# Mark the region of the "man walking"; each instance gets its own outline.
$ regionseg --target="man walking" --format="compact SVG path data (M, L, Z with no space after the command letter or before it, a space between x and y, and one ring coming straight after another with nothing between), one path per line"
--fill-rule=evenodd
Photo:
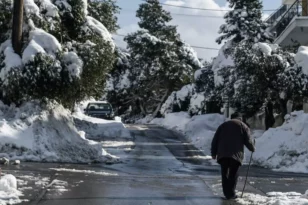
M211 150L212 158L217 160L221 166L222 180L223 192L227 200L228 199L236 199L237 197L235 193L238 177L238 172L239 168L242 164L244 156L244 144L251 152L255 152L255 143L250 134L250 129L242 121L242 117L239 113L235 113L231 116L231 120L224 123L218 128L213 138Z

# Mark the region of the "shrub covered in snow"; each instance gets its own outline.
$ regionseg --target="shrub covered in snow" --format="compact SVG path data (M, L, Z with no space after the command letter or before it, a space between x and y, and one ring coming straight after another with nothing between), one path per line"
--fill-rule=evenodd
M6 34L11 32L10 27L4 27L3 23L8 24L12 7L12 1L1 1L0 5L1 11L0 23L1 27L0 36L0 57L1 83L4 99L9 102L14 102L18 103L25 99L40 99L45 98L54 99L67 106L71 106L77 101L81 100L85 97L90 96L100 96L103 94L106 72L112 67L114 58L114 44L111 35L103 24L89 15L96 15L95 6L101 6L104 2L94 3L90 0L91 12L88 11L88 1L80 0L59 0L55 1L47 0L24 0L24 6L23 47L21 56L15 54L12 48L11 41ZM110 28L115 27L113 12L118 11L115 6L108 6L111 2L105 2L110 15ZM20 92L15 92L20 88Z

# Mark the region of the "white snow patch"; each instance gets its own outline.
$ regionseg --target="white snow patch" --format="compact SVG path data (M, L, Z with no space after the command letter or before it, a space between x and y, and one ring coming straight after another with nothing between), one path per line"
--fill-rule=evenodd
M75 52L65 52L63 56L63 60L67 66L68 71L69 71L70 76L74 77L78 77L79 78L82 72L83 68L83 62Z
M26 15L31 16L29 15L33 15L40 16L40 11L39 7L35 4L34 0L24 0L24 8Z
M113 49L113 50L115 49L115 45L113 41L112 36L110 33L102 23L92 17L88 16L86 18L86 22L82 29L83 29L87 34L89 30L91 30L102 37L105 41L109 42Z
M109 173L105 172L98 172L90 170L78 170L74 169L58 168L49 168L52 170L60 172L69 172L78 173L91 174L95 175L110 176L117 176L118 174Z
M52 4L50 0L39 0L40 4L41 4L40 7L41 9L46 11L45 16L48 17L57 17L59 16L58 11L57 5L56 7L53 3Z
M10 204L17 204L22 202L26 200L20 200L19 197L23 195L21 191L17 190L17 179L12 175L4 175L6 176L2 176L0 180L0 203L1 205Z
M298 51L295 57L295 60L298 66L301 67L304 74L308 75L308 47L304 46L301 46Z
M269 205L307 205L308 203L308 199L304 197L306 196L299 193L293 192L282 193L280 192L271 192L266 194L268 195L266 196L262 196L257 194L245 193L243 198L237 198L236 202L243 205L254 205L258 204Z
M11 40L8 40L1 44L0 49L0 53L4 53L4 61L5 67L1 69L0 75L0 79L6 84L8 83L7 79L7 75L8 75L12 68L18 68L22 66L22 61L19 55L15 53L13 48L12 45Z
M41 53L45 54L46 53L54 58L56 53L62 50L61 44L58 41L55 37L41 29L35 28L34 30L30 31L29 39L30 43L29 44L26 48L23 53L22 59L24 64L28 63L29 61L33 61L36 54Z
M256 43L253 47L253 49L260 49L264 55L269 56L271 55L273 50L272 50L271 46L267 43L263 43L259 42L260 43Z
M226 67L230 67L234 66L234 61L231 55L225 55L225 50L229 48L231 45L231 41L229 41L220 49L217 57L213 60L213 64L212 69L214 73L214 81L216 86L218 86L222 84L223 82L223 78L218 74L224 69L226 69Z

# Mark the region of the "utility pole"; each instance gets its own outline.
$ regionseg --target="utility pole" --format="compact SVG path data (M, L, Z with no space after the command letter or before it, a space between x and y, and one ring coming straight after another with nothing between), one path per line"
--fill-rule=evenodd
M12 43L14 51L18 54L21 55L22 43L22 36L23 30L22 32L23 26L23 4L24 0L14 0L13 17L12 36Z

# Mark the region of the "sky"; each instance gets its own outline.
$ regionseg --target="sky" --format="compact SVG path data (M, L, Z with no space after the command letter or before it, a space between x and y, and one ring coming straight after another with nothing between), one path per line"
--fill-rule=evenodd
M226 13L222 11L213 11L195 10L168 6L164 6L165 9L172 13L173 20L170 24L176 25L181 36L184 41L192 46L215 48L219 49L221 45L216 44L215 39L219 36L218 32L219 28L224 22L223 15ZM122 9L118 17L120 28L117 32L117 34L124 35L135 31L139 29L138 24L138 18L135 17L139 4L143 2L142 0L117 0L118 4ZM163 3L191 7L221 10L229 9L226 0L159 0ZM209 60L217 55L218 51L216 50L210 50L195 48L199 58ZM265 10L278 9L281 5L282 0L263 0L263 5ZM127 47L122 37L114 35L114 38L117 45L123 48ZM189 16L180 16L174 14L203 15L202 17ZM264 19L273 12L265 12L264 13ZM211 16L209 17L203 17L204 16Z

